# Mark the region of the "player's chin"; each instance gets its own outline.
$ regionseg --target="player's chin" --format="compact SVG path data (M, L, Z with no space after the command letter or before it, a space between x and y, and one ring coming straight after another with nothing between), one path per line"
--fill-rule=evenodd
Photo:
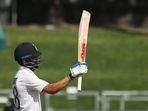
M40 66L35 66L36 69L40 68L38 67Z

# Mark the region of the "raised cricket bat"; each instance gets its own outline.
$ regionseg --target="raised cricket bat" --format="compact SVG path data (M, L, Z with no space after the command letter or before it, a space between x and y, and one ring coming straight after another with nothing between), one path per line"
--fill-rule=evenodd
M81 17L79 26L78 39L78 62L85 62L86 56L86 51L87 43L88 33L89 27L90 17L91 15L88 11L84 10L83 11ZM82 87L81 89L82 85L82 76L79 76L78 79L78 86L77 87L78 91L81 91Z

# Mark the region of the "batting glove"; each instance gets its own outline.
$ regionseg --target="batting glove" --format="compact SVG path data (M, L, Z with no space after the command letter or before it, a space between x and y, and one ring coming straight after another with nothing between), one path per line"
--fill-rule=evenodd
M88 69L87 64L86 62L79 62L75 64L70 68L70 72L72 72L67 76L72 80L80 75L87 73Z

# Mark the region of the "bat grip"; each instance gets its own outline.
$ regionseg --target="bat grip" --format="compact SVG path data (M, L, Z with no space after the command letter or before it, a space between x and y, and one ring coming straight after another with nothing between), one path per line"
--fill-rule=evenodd
M82 76L79 76L78 79L78 83L77 88L79 92L81 91L82 83Z

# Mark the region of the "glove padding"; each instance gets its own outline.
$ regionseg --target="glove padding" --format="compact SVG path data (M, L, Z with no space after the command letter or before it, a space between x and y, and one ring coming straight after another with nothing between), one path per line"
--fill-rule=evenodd
M83 74L87 73L88 69L87 67L87 63L85 62L79 62L75 64L70 68L70 70L71 74L69 74L69 78L72 80L76 77Z

